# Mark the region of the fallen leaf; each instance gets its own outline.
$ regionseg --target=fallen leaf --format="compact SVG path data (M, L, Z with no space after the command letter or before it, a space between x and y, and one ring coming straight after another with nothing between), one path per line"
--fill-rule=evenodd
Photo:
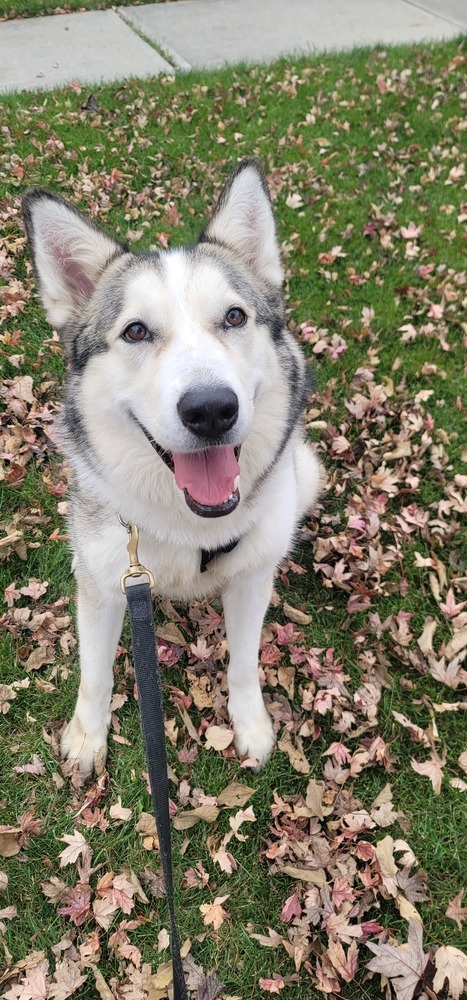
M294 745L291 739L290 733L286 732L283 738L277 742L278 748L283 752L287 754L292 765L296 771L305 774L309 774L311 768L310 764L303 751L300 745ZM300 737L297 737L297 744L300 739Z
M91 858L91 849L81 833L75 829L72 835L65 835L58 839L70 845L59 854L60 862L60 867L64 867L69 864L75 863L80 856Z
M467 984L467 955L455 947L442 945L436 951L434 957L434 962L436 967L436 971L433 983L433 989L436 991L443 989L446 978L448 982L449 996L454 1000L459 1000L460 997L465 995L464 990L464 980Z
M212 904L203 904L199 907L201 912L203 915L203 922L208 925L212 924L214 929L218 930L224 921L226 919L230 919L229 914L224 910L222 905L230 896L228 895L216 897Z
M307 625L312 621L311 616L297 608L293 607L287 601L283 601L283 608L284 616L294 623L301 625Z
M255 792L255 789L236 781L232 781L217 797L217 802L218 806L233 807L243 807Z
M122 806L121 797L122 796L118 796L117 803L112 804L109 810L109 814L112 819L116 819L126 821L130 819L132 815L132 808L127 808Z
M371 971L379 973L389 979L396 994L397 1000L412 1000L415 990L423 975L429 958L429 953L424 953L422 946L422 936L423 932L420 923L412 920L409 924L408 940L407 944L397 945L384 944L380 945L369 942L365 945L377 956L365 965Z
M460 931L462 931L462 922L467 919L467 907L461 906L464 892L462 888L457 895L449 902L446 912L446 916L456 922Z
M431 782L435 794L438 795L441 793L442 779L443 773L442 768L446 761L445 757L441 758L433 750L428 761L419 762L411 757L411 765L414 771L424 776L428 777Z
M219 814L218 806L205 804L197 807L191 810L178 813L173 820L174 828L178 830L185 830L190 828L200 821L211 823L215 822Z
M214 725L209 727L205 732L205 744L206 748L221 751L227 748L232 742L234 738L234 734L233 731L225 727Z

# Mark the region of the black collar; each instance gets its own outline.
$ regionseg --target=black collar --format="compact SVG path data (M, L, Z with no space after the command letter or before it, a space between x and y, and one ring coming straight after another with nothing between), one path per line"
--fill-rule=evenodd
M213 550L201 550L200 571L202 574L208 570L210 562L218 555L222 554L226 554L232 551L241 539L237 539L224 546Z

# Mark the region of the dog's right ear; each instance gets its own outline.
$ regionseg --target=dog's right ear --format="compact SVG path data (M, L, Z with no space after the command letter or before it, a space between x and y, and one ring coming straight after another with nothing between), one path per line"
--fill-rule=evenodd
M42 300L47 317L52 326L58 329L64 326L73 315L87 304L93 292L100 275L111 260L125 252L125 248L92 223L69 203L53 193L41 188L31 188L24 194L22 202L26 231L30 243L34 268Z

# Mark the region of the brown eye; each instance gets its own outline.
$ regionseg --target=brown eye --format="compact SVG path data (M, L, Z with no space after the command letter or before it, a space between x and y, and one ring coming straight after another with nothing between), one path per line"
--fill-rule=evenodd
M153 339L150 332L145 325L139 322L133 322L125 328L122 334L123 339L128 342L134 343Z
M225 322L227 326L232 327L240 327L244 325L247 321L247 317L245 313L242 308L236 307L232 307L227 313L225 318Z

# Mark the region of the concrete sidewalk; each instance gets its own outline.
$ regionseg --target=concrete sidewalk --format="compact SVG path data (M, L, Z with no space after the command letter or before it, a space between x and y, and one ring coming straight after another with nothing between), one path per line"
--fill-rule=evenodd
M11 21L0 23L0 91L51 89L75 81L91 85L135 77L140 78L196 67L212 68L239 62L267 62L281 55L348 49L357 45L387 44L443 39L467 32L467 0L299 0L181 0L175 3L163 3Z

